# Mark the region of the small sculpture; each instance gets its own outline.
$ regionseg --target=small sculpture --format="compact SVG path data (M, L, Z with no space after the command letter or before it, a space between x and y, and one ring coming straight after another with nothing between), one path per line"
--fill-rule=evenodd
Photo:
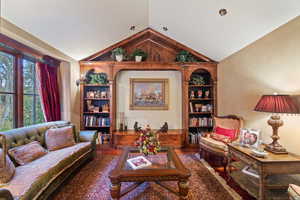
M138 122L135 122L134 124L134 128L135 132L137 132L141 131L141 127L138 126Z
M165 133L169 132L168 131L168 124L166 121L163 126L160 128L160 132Z

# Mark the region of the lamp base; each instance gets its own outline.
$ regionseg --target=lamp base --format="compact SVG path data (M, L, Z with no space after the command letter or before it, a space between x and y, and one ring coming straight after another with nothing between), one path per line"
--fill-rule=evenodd
M267 145L266 145L264 149L267 151L268 151L275 154L288 154L287 150L283 147L281 146L276 146L276 147L271 144Z

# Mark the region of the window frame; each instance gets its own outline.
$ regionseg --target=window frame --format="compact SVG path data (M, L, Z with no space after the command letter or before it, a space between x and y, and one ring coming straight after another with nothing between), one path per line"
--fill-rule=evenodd
M13 104L14 102L13 109L13 113L15 113L13 116L13 128L23 127L24 125L24 95L32 95L34 100L34 105L35 107L37 102L36 100L37 96L41 96L35 92L37 91L35 90L34 89L33 93L34 94L24 93L23 87L24 85L23 70L23 60L25 60L36 63L36 61L27 57L20 52L11 51L6 49L7 48L0 47L0 51L10 55L14 57L13 70L14 68L14 87L13 92L0 92L0 94L9 94L13 95ZM36 106L33 110L34 114L34 118L36 121ZM34 88L35 89L36 89L36 75L35 73L35 77Z

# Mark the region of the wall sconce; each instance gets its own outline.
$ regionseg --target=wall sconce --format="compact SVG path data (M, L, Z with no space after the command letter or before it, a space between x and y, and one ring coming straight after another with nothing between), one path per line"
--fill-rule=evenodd
M86 81L85 75L82 74L80 77L80 79L76 80L76 83L77 87L81 84L85 83Z

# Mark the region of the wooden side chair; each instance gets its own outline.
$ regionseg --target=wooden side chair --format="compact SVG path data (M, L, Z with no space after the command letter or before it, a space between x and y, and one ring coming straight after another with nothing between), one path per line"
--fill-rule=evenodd
M213 160L214 164L220 165L224 167L224 171L226 171L228 149L227 144L238 140L240 135L240 130L243 126L243 121L241 118L234 115L229 115L227 116L219 116L221 117L215 116L214 119L214 127L212 132L205 133L203 137L201 137L200 142L200 153L201 157L208 161Z

